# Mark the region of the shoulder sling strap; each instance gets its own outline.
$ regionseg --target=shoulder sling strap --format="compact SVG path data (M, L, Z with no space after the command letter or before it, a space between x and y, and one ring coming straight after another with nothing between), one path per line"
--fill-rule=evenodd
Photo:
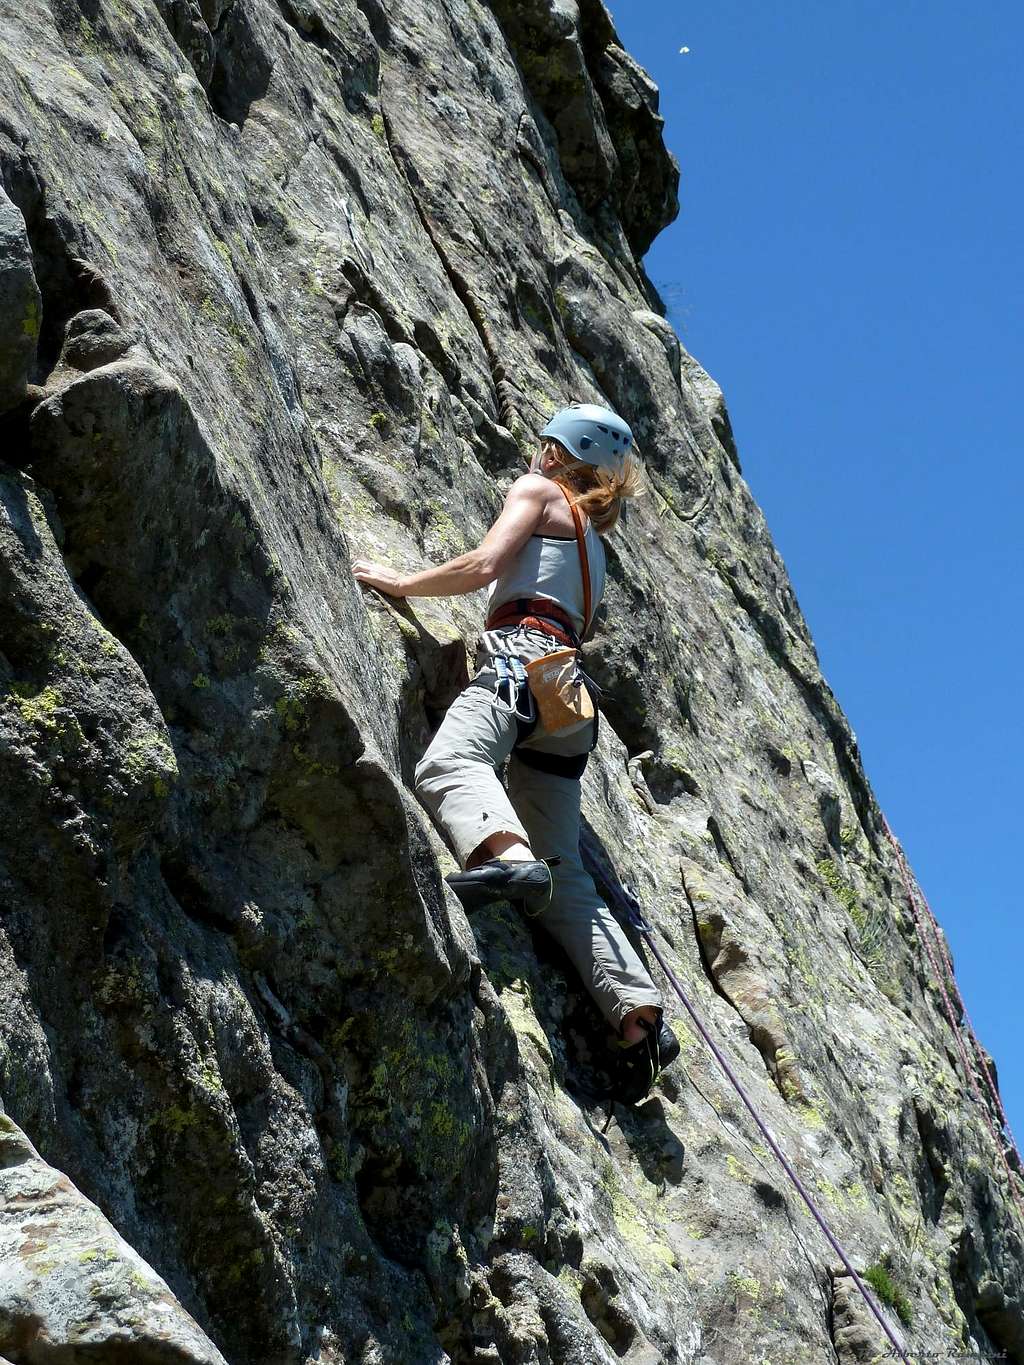
M588 555L585 546L581 515L569 492L560 481L558 485L566 498L573 518L582 574L584 603L583 618L583 628L579 635L582 643L586 638L591 618L591 584Z

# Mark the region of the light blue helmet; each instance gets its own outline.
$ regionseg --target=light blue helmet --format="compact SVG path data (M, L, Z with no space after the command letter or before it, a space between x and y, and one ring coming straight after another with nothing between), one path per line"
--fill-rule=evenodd
M538 435L558 440L573 456L588 464L606 466L619 471L633 443L632 431L622 418L609 409L595 404L574 403L557 412Z

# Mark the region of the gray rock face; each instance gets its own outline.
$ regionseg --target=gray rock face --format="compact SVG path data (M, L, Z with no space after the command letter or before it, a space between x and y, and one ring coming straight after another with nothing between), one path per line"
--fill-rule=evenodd
M409 790L416 759L467 675L484 596L392 602L356 586L349 565L358 554L412 570L468 549L482 538L545 418L571 397L609 402L631 421L645 457L649 489L608 542L607 608L588 663L607 693L602 739L585 776L585 856L608 892L619 879L638 889L668 961L838 1238L871 1278L909 1352L993 1351L1023 1361L1021 1170L1003 1162L991 1060L964 1064L853 734L824 678L784 566L742 477L721 390L678 343L638 257L676 210L677 169L661 143L656 91L620 46L600 1L244 0L56 6L29 0L8 15L0 74L1 289L0 388L0 820L0 1090L20 1154L0 1187L0 1227L25 1228L19 1170L47 1172L62 1200L39 1240L60 1281L21 1269L0 1294L0 1349L13 1363L226 1358L233 1365L375 1362L729 1362L875 1359L888 1343L680 1003L661 985L684 1051L645 1105L607 1117L594 1097L607 1038L588 995L542 930L500 905L467 920L442 880L454 862ZM132 1306L129 1271L89 1271L103 1247L160 1292ZM173 1312L178 1355L157 1343L156 1303ZM35 337L23 330L30 302L42 303Z
M62 1174L43 1162L26 1137L8 1117L0 1113L0 1345L19 1361L42 1362L59 1359L129 1360L148 1365L224 1365L224 1357L217 1351L155 1273L117 1233L96 1206L82 1196Z
M42 313L41 299L32 269L31 256L23 218L15 206L0 189L0 315L4 320L0 343L0 414L15 406L23 398L35 358Z

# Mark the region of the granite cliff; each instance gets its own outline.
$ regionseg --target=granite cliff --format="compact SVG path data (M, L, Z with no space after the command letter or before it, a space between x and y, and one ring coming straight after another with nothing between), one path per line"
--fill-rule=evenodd
M484 598L387 601L352 581L353 556L419 568L477 544L547 415L573 397L608 402L631 421L647 466L648 490L610 541L607 615L588 656L608 695L601 742L585 776L586 850L600 876L635 886L674 968L842 1243L874 1282L909 1352L1024 1354L1023 1178L1011 1144L1000 1152L942 1003L956 983L923 953L893 843L761 512L745 484L720 389L680 344L639 262L677 210L678 168L663 146L656 89L623 48L598 0L26 0L4 6L0 98L0 1354L15 1365L120 1362L340 1363L849 1362L876 1359L888 1344L680 1005L667 997L684 1053L646 1105L606 1117L592 1097L603 1039L592 1004L544 934L501 905L468 920L442 881L454 862L409 789L414 764L466 673Z

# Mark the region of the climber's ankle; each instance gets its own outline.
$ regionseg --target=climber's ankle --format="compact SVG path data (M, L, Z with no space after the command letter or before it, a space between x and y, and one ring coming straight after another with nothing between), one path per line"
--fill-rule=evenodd
M655 1006L645 1005L630 1011L623 1017L621 1028L623 1040L627 1044L639 1042L646 1035L639 1021L642 1017L653 1023L657 1023L657 1010Z
M519 836L505 831L500 831L488 837L484 846L489 850L485 856L493 858L500 858L506 861L535 861L535 856L527 844L523 843Z
M527 845L516 835L509 832L500 831L490 836L473 850L465 864L465 870L469 870L490 859L499 857L507 861L534 861L534 855Z

